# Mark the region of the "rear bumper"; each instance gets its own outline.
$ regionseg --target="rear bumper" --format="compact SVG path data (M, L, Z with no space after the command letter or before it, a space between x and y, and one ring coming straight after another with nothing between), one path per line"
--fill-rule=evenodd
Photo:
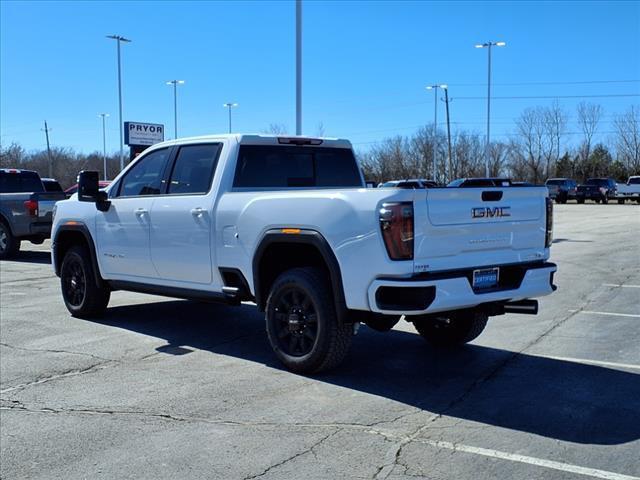
M369 307L373 312L388 314L418 315L469 308L486 303L514 301L544 296L553 292L556 288L553 284L553 274L558 270L554 263L541 263L510 266L501 266L506 272L508 267L513 272L520 270L520 273L512 273L512 281L501 288L483 292L476 291L472 288L469 274L473 269L418 276L407 279L378 279L372 282L368 290Z

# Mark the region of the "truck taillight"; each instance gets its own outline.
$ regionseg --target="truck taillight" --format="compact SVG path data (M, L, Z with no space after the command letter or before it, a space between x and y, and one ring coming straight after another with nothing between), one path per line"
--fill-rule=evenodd
M392 260L409 260L413 259L414 238L414 221L413 204L410 202L403 202L399 203L385 203L379 211L379 218L382 234L387 252L389 256Z
M549 248L551 246L553 238L553 204L552 200L548 197L546 197L546 225L545 244L545 248Z
M27 211L28 215L33 216L37 216L38 214L38 202L35 200L28 200L24 202L24 205Z

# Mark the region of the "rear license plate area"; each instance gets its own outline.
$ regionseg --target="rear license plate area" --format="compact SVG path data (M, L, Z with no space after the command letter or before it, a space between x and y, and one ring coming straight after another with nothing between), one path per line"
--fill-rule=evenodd
M474 290L484 290L498 287L499 277L499 267L483 269L478 269L473 271L472 282L472 286Z

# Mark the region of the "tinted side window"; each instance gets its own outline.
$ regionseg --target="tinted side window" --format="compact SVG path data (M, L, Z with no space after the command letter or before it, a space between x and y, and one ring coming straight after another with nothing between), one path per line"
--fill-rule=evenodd
M161 193L163 173L169 153L169 149L163 149L149 153L139 160L131 169L122 180L120 188L119 196L130 196L157 195Z
M207 144L205 145L198 145L184 146L180 148L171 176L168 189L168 194L190 194L199 193L204 194L209 191L221 147L221 144Z
M251 188L323 187L362 187L361 177L351 149L300 147L261 146L243 145L240 149L234 180L234 187Z

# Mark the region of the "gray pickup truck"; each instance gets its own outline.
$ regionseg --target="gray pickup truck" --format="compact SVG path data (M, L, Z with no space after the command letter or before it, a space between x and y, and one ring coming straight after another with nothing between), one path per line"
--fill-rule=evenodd
M47 192L37 172L19 169L0 169L0 259L10 258L19 252L21 240L28 240L35 244L39 244L50 237L51 232L53 208L57 201L65 199L65 192Z

